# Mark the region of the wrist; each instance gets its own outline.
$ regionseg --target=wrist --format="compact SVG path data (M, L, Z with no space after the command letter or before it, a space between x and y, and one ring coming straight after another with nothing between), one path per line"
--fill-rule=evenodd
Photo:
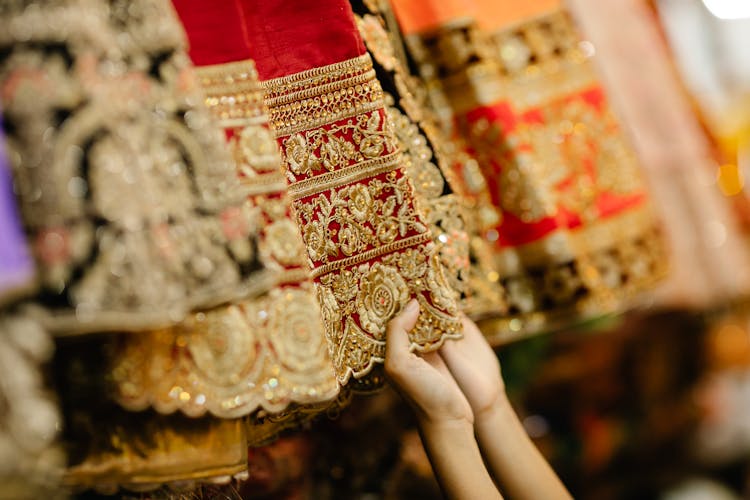
M425 434L432 435L449 435L462 434L467 431L473 435L474 430L474 423L467 417L459 417L453 418L443 417L437 418L426 415L422 415L417 418L419 429Z
M516 415L508 398L505 392L502 390L491 404L480 409L474 410L474 426L478 432L488 427L495 428L509 424Z

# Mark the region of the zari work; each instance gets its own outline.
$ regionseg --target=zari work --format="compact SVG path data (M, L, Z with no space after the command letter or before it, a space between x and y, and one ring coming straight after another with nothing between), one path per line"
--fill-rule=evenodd
M299 230L290 215L290 203L286 195L286 183L280 171L280 160L276 144L270 132L254 65L246 61L195 68L206 94L206 101L226 133L243 187L248 194L246 209L256 213L263 224L257 245L263 267L276 271L278 284L267 294L196 314L178 326L167 330L122 336L112 368L118 402L128 409L137 410L150 406L163 413L181 410L192 417L207 412L225 418L246 415L261 408L272 413L287 410L291 404L314 404L330 401L338 394L338 386L328 354L320 311L307 267L304 245ZM186 23L190 37L190 24Z
M410 50L419 63L422 74L443 91L455 120L445 126L457 126L479 163L493 201L502 216L499 224L485 232L486 239L495 245L495 260L508 296L510 316L483 325L486 334L500 341L581 315L600 314L616 310L626 305L625 301L663 276L663 249L659 229L650 212L634 155L618 128L601 89L585 59L577 39L570 40L575 32L567 17L561 12L508 29L491 39L480 33L472 19L483 15L461 6L426 27L424 19L415 17L422 4L401 0L395 3L400 21L407 31ZM498 50L492 40L504 41Z
M359 37L349 5L342 1L316 2L316 16L329 12L344 26L337 36L346 37L352 57L327 64L309 64L305 56L299 55L302 62L281 65L257 46L253 55L265 88L270 120L280 146L294 208L307 249L329 339L333 347L333 364L342 385L353 377L359 389L378 384L365 376L384 358L386 324L413 297L421 304L421 314L410 336L412 349L427 351L438 348L446 338L461 336L455 293L449 285L425 218L417 211L413 188L405 171L405 163L381 87ZM246 13L261 30L275 29L278 14L295 5L249 5ZM325 36L326 26L315 27L312 18L302 23L314 32L305 33L312 38ZM320 53L308 60L325 60L330 54Z
M192 307L206 307L249 294L254 286L260 286L252 241L254 225L249 212L238 204L243 196L228 156L206 110L200 107L197 86L188 67L181 32L167 1L145 1L44 0L3 2L0 8L0 84L9 129L8 144L24 222L40 276L39 318L55 332L68 334L90 331L133 329L164 326L182 318Z
M35 321L22 316L3 313L0 318L0 419L0 499L11 499L62 498L63 494L59 492L59 484L65 463L65 456L55 441L59 434L60 415L56 404L44 386L42 367L52 356L54 345L49 335Z
M468 159L462 152L460 145L446 136L440 128L436 117L429 109L425 90L419 79L410 74L405 60L396 54L404 54L404 49L396 26L387 26L390 10L381 11L385 6L374 6L369 2L351 1L358 27L369 52L372 56L379 81L385 87L388 112L405 158L406 170L414 185L418 209L430 223L430 227L451 287L461 294L461 308L472 316L499 315L506 310L503 291L499 283L499 275L482 256L492 251L477 232L474 212L476 204L462 181L462 168Z
M229 481L233 477L243 475L247 468L247 449L243 420L217 419L212 417L190 418L181 414L161 415L151 410L135 413L123 410L107 397L107 353L111 345L95 335L78 339L58 339L53 373L58 393L66 418L62 438L68 457L68 467L62 482L73 490L95 489L104 493L115 493L118 489L149 490L164 486L186 487L195 482Z

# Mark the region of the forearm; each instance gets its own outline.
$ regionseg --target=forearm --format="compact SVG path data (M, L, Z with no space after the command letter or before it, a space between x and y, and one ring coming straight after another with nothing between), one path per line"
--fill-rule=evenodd
M451 500L496 499L502 498L485 467L474 433L471 423L467 421L433 422L422 420L419 425L423 444L427 453L436 476L446 497Z
M475 431L481 450L487 461L492 474L506 494L513 499L522 500L542 500L571 499L570 494L528 436L508 400L503 396L490 408L476 416Z

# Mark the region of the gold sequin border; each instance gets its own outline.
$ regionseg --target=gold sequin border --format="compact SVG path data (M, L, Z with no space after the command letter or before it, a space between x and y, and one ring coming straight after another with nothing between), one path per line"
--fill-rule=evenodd
M383 93L375 74L369 53L359 57L345 61L262 82L262 86L265 92L265 102L269 109L270 121L278 136L290 135L303 130L319 127L329 123L383 107Z

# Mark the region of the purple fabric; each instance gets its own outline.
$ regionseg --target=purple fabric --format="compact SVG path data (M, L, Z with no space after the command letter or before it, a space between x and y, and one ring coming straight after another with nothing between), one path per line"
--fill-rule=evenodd
M6 154L4 138L0 122L0 298L14 291L31 283L34 277L34 264L28 249L25 236L20 221L13 189L11 172Z

